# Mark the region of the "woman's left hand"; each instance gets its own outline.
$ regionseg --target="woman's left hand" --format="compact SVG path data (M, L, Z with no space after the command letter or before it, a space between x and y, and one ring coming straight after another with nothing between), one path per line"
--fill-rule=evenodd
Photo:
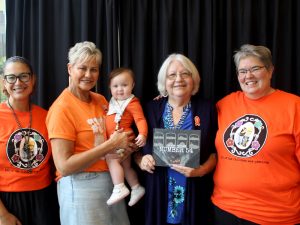
M191 177L195 176L194 174L194 170L196 169L188 167L179 165L177 164L172 164L171 166L171 170L172 169L182 174L187 177Z
M187 177L200 177L204 176L207 172L203 166L202 165L198 166L200 167L194 168L183 166L177 164L173 164L172 163L171 168Z
M206 162L201 165L198 165L200 166L196 168L192 168L184 166L182 166L177 164L173 164L172 163L171 168L187 177L201 177L212 171L215 167L217 162L216 153L212 153L209 157Z

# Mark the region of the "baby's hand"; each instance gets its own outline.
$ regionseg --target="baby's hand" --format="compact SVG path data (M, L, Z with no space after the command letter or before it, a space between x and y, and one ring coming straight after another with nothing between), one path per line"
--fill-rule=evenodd
M135 138L136 142L135 144L139 147L143 147L146 143L146 137L143 135L140 134Z

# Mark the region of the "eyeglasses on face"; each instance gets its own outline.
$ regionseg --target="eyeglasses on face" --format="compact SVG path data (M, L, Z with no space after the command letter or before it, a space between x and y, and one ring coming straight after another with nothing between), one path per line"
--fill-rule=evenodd
M18 75L12 74L4 75L4 79L9 83L12 84L16 83L17 79L18 79L23 82L27 82L29 81L31 77L31 73L27 72L28 73L21 73Z
M180 76L182 79L186 79L192 76L192 75L191 73L187 71L182 71L184 72L179 72L175 73L175 72L168 74L167 73L167 77L166 75L167 79L172 80L174 80L178 77L176 76Z
M248 69L244 69L244 68L237 70L237 75L241 77L245 76L248 72L248 71L252 74L256 75L257 74L264 68L266 67L264 66L254 66Z

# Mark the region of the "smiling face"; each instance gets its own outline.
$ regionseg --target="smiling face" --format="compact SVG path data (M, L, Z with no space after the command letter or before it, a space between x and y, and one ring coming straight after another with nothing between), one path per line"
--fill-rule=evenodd
M173 61L169 66L166 77L166 84L165 82L167 92L169 96L169 100L177 100L175 99L187 100L191 97L194 85L194 81L193 80L190 72L183 66L181 62L177 61Z
M129 73L125 71L112 78L110 82L110 88L112 96L117 100L124 100L131 96L134 85L134 82L132 77Z
M72 64L68 64L68 72L70 76L70 82L69 86L72 91L76 96L85 95L89 94L89 91L95 86L99 76L99 65L97 62L96 58L91 58L86 61L81 63Z
M33 90L35 82L35 76L31 75L30 76L29 80L25 82L20 80L21 79L16 79L16 82L12 84L8 82L4 79L3 82L3 86L4 88L7 92L9 96L10 101L19 100L28 100ZM4 75L10 75L12 74L18 76L23 73L29 73L31 74L30 68L25 64L20 62L9 62L4 69Z
M238 79L240 86L242 90L248 98L253 99L257 99L262 97L268 94L273 90L271 87L271 80L273 71L273 67L269 68L266 68L262 62L256 57L252 56L250 56L245 58L241 59L238 67L238 71L244 70L247 72L243 74L239 73L238 74ZM254 69L251 68L257 68L258 69ZM250 68L252 72L249 71Z

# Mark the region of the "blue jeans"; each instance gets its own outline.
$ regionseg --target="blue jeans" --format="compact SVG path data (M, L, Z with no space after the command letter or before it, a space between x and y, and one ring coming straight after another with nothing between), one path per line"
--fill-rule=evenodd
M60 215L61 225L130 225L124 200L111 206L107 206L106 202L110 196L113 188L111 178L108 172L83 172L75 174L66 177L62 177L58 182L57 187L58 196L60 208Z

